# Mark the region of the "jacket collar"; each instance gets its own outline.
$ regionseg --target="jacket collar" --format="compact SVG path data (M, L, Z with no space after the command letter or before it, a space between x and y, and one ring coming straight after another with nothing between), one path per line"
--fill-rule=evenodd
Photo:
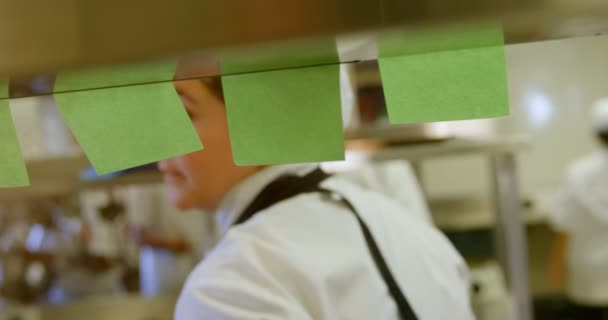
M220 230L221 235L224 235L236 220L241 213L267 185L282 175L291 174L302 176L314 170L319 164L296 164L294 165L281 165L268 167L242 180L225 195L220 203L216 212L216 217Z

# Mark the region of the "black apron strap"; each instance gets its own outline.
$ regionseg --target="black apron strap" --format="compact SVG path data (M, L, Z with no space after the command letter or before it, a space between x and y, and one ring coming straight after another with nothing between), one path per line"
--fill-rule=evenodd
M318 167L317 169L304 176L286 175L278 178L264 188L241 214L233 225L238 225L248 220L257 213L270 207L278 203L300 194L306 193L315 192L321 182L330 176Z
M344 203L354 214L359 224L364 236L369 250L376 265L396 304L402 319L413 320L417 318L408 301L401 290L383 256L371 232L350 201L343 197L340 197L340 201ZM319 189L319 191L329 195L330 196L335 195L335 192L325 189Z
M333 191L319 187L322 182L330 176L318 167L316 170L302 177L291 175L282 176L264 188L239 217L233 225L237 225L245 222L257 213L274 205L297 195L305 193L318 192L334 198L337 194ZM339 199L335 199L345 204L355 216L363 233L368 249L387 287L397 306L401 319L406 320L414 320L418 319L400 288L385 260L371 232L350 201L339 195Z

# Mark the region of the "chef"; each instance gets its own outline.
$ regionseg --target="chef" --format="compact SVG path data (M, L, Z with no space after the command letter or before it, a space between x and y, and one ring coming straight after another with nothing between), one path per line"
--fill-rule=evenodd
M328 175L315 164L268 166L236 166L232 158L220 78L207 78L203 80L176 81L175 86L198 134L206 146L204 150L159 162L159 167L164 175L170 201L181 210L197 208L215 213L223 236L215 248L189 275L176 306L175 318L179 320L212 319L473 319L469 301L469 279L464 261L444 236L419 214L389 197L336 175Z
M577 161L569 168L559 196L558 202L550 217L552 225L557 232L554 243L551 274L553 283L559 286L565 281L567 295L572 304L572 310L576 319L608 319L608 98L603 98L595 103L592 110L593 131L599 143L598 150Z

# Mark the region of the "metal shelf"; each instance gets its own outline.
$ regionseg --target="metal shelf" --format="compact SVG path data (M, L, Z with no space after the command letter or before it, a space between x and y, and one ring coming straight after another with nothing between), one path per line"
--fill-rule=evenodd
M488 207L478 208L458 208L458 206L446 207L446 204L441 204L441 207L436 206L436 201L430 198L429 203L435 225L443 231L454 232L464 232L472 230L486 229L490 229L494 227L496 223L496 218L493 214L491 204L487 203ZM532 226L546 224L548 220L546 214L538 210L526 209L522 209L522 222L527 226Z
M91 181L80 181L80 173L91 166L89 160L83 155L78 154L52 158L27 160L26 164L32 186L25 188L14 188L0 189L0 199L11 200L70 193L89 188L108 188L114 186L134 184L157 183L163 182L161 176L157 171L129 173L116 177ZM411 161L418 161L428 158L435 157L452 156L475 153L483 153L487 154L506 151L514 152L526 146L525 139L521 138L509 137L511 138L474 140L458 139L451 139L433 142L391 146L385 146L376 150L358 150L352 151L371 161L382 161L396 159L407 159ZM384 141L390 140L404 133L403 129L398 126L380 127L371 130L365 130L351 131L347 136L347 140L359 139L363 138Z
M465 139L455 138L430 142L388 146L374 150L350 150L354 153L357 153L357 157L366 159L369 161L385 161L389 160L402 159L416 162L431 158L447 157L471 154L477 154L485 156L490 156L496 154L511 153L515 153L520 151L528 145L527 139L523 136L513 136L508 137L481 139ZM378 131L379 135L376 137L393 135L389 129L384 131Z
M0 200L7 201L15 201L47 197L55 195L62 195L74 193L84 189L112 188L116 186L136 184L161 183L162 179L160 174L156 171L131 173L107 179L103 179L92 181L84 181L80 180L80 173L91 165L88 160L84 155L70 155L70 156L50 158L46 159L28 160L26 164L31 184L29 187L21 188L4 188L0 189Z

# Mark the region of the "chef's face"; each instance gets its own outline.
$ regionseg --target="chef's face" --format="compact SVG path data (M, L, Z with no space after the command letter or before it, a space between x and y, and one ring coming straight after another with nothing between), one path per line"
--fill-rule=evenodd
M231 151L225 108L223 101L209 89L209 87L198 80L188 80L186 81L176 81L174 85L189 115L195 129L204 145L204 150L165 160L159 162L159 168L164 175L164 180L168 186L170 200L175 207L182 210L197 208L208 210L215 210L222 198L236 183L257 171L259 167L239 167L234 164Z

